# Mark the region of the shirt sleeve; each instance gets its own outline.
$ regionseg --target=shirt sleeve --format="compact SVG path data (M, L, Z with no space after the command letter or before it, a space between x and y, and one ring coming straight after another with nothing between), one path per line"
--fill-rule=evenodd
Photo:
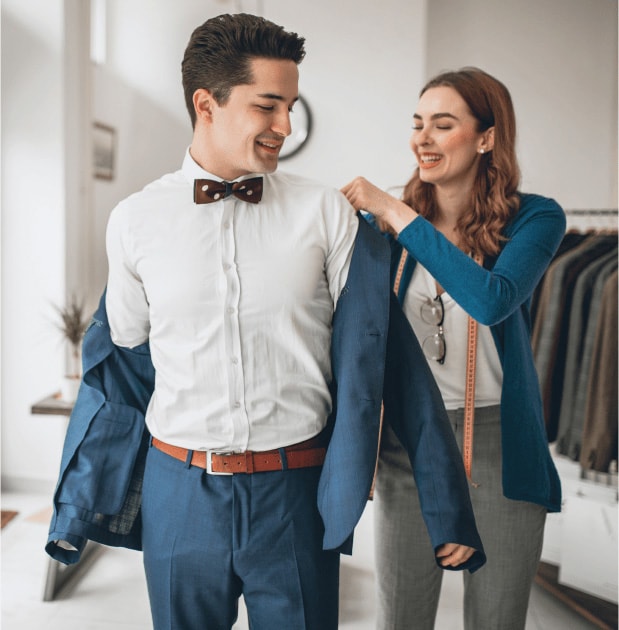
M398 240L414 258L426 268L452 298L471 316L483 325L494 325L505 319L530 297L554 255L565 232L565 214L555 200L537 197L533 201L534 207L522 208L507 233L508 239L491 269L484 268L450 242L424 218L418 217L399 233Z
M359 223L354 209L339 191L334 190L333 199L325 213L325 222L329 247L326 260L326 272L328 284L335 308L339 296L346 282Z
M106 297L106 309L113 342L119 346L132 348L148 340L150 330L149 307L143 284L133 261L131 243L131 230L126 215L117 207L112 213L108 222L106 237L106 244L109 270Z

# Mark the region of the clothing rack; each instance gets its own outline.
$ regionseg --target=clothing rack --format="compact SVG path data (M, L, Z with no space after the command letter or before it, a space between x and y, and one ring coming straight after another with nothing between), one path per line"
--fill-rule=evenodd
M565 211L566 215L618 215L618 209L570 209Z
M618 608L616 603L592 595L592 591L587 592L566 585L561 578L562 561L556 557L550 544L549 554L543 554L536 576L536 583L601 630L612 630L618 628ZM573 514L584 509L589 513L589 504L579 502L585 500L587 494L609 497L614 496L615 501L619 500L616 461L611 462L611 466L607 472L587 470L558 454L558 459L554 456L565 490L570 489L570 497L565 497ZM618 223L618 209L601 209L571 209L565 210L568 231L572 232L608 234L617 233ZM551 540L562 533L561 524L564 515L550 515L547 524ZM584 495L578 496L581 487L585 489Z
M617 230L618 224L617 218L618 214L618 209L569 209L565 211L568 231L576 229L586 231L599 229L604 230Z

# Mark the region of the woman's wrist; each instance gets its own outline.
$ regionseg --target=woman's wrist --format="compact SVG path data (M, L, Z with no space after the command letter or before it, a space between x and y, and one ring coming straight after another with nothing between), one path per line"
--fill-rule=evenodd
M395 203L390 204L390 206L383 215L382 219L390 226L397 236L398 234L410 224L413 220L419 216L412 208L403 202L395 199Z

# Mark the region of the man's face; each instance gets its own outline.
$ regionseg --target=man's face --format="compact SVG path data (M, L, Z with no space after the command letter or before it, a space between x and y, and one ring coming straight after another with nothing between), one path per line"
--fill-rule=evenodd
M290 60L255 58L250 61L253 84L235 86L225 104L220 106L213 102L211 123L208 132L208 145L206 149L206 164L202 165L212 173L227 180L251 173L268 173L276 170L280 151L285 138L291 133L290 116L294 104L298 98L298 69L296 63Z

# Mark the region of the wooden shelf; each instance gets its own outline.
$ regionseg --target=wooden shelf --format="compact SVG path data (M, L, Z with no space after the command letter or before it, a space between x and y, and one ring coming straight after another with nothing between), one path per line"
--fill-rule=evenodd
M74 403L62 399L60 393L55 393L35 403L31 407L31 413L35 414L50 415L59 415L70 416L73 409Z

